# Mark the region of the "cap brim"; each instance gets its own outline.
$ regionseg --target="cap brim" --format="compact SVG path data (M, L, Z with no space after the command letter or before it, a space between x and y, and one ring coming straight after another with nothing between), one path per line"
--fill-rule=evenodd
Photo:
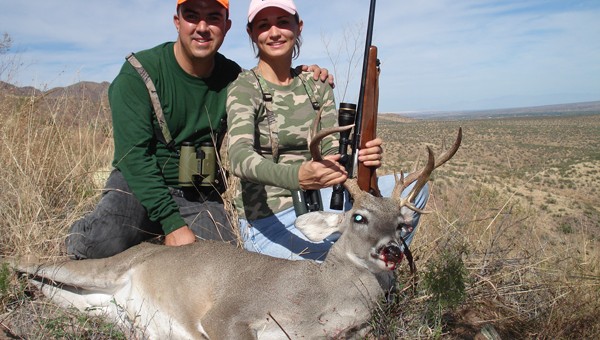
M269 3L264 3L260 5L249 14L248 19L248 23L252 22L256 15L262 10L269 7L274 7L282 9L289 13L289 14L294 15L297 13L295 9L288 6L276 4L278 5L276 5Z

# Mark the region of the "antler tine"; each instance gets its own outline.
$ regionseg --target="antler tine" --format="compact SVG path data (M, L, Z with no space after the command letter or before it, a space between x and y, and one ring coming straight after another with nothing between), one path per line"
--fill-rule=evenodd
M431 148L427 147L428 155L428 162L426 166L421 173L416 183L408 196L408 201L411 202L414 200L415 195L419 193L429 179L432 172L436 167L435 158L433 152ZM405 182L404 186L409 186Z
M403 190L409 186L415 180L407 181L402 174L400 181L397 181L392 193L392 197L400 200L402 205L404 205L409 202L413 200L415 195L420 191L428 180L430 175L435 168L435 160L432 149L427 146L428 156L428 161L426 165L419 173L420 176L416 179L417 182L409 194L406 199L401 199L401 195Z
M354 124L341 127L340 126L336 126L329 128L323 129L317 132L321 119L323 108L321 108L316 114L309 137L309 148L312 159L316 161L321 161L322 157L319 146L322 139L327 136L332 134L351 129L354 125Z
M401 196L402 191L412 183L405 181L402 174L399 182L396 177L396 183L391 197L398 202L400 207L406 207L418 213L424 214L429 213L416 207L413 202L416 195L421 191L423 187L427 182L431 173L435 168L435 159L432 150L427 146L428 154L428 161L426 166L421 172L416 184L411 190L407 197L403 198Z
M395 185L392 192L391 197L394 198L400 198L401 194L405 187L403 184L404 184L404 174L401 170L400 177L400 179L398 179L397 174L395 171L394 174Z
M460 127L458 131L457 139L455 141L452 147L446 152L438 158L432 170L437 168L442 165L450 159L452 158L459 148L462 140L462 127ZM420 178L425 169L424 169L419 172L414 172L408 175L405 179L404 187L407 186L419 178Z
M356 178L349 178L344 182L344 186L347 190L351 197L353 197L355 201L359 199L362 195L366 194L366 192L361 190L359 186Z
M320 143L323 138L327 136L332 134L351 129L354 125L353 123L352 125L331 127L331 128L324 129L315 134L311 140L309 145L309 149L313 160L317 161L321 161L322 157L320 149Z

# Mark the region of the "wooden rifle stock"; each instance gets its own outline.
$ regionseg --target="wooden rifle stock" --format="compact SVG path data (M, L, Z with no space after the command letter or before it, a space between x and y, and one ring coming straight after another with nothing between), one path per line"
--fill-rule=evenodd
M379 61L377 58L377 47L370 46L368 52L367 68L364 89L364 93L361 118L360 128L359 137L360 135L359 149L365 148L366 142L375 139L376 135L379 88L378 90L379 66ZM362 162L358 162L356 175L359 186L361 190L368 192L376 196L381 196L377 183L376 167L366 167Z

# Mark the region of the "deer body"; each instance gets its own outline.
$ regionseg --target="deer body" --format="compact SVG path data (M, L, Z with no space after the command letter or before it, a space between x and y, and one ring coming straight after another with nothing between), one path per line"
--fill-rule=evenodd
M182 247L173 248L150 244L139 245L111 258L94 260L73 261L39 266L20 267L21 269L61 284L40 284L44 293L59 304L106 315L119 323L132 322L144 337L155 339L256 339L282 339L286 335L273 319L277 321L290 337L331 337L341 334L355 326L361 326L369 317L373 302L392 286L393 280L392 270L375 274L363 267L355 266L343 252L339 242L322 265L307 261L288 261L251 253L219 242L205 241Z
M223 339L350 338L364 330L375 302L394 286L394 270L402 259L401 234L410 225L414 211L419 211L411 202L427 181L432 171L452 157L460 145L461 135L461 130L452 148L436 162L430 149L428 162L424 169L398 181L390 198L376 197L361 191L355 179L347 180L344 185L354 199L353 209L342 214L319 212L304 214L297 219L296 226L312 241L322 240L336 231L342 234L322 264L306 261L290 261L248 252L220 242L204 241L181 247L168 247L150 244L141 244L113 257L104 259L73 261L51 264L16 264L18 269L32 275L32 279L48 297L62 305L109 316L116 322L135 325L137 337L155 339ZM399 197L402 190L417 181L407 198ZM310 145L319 144L319 136Z

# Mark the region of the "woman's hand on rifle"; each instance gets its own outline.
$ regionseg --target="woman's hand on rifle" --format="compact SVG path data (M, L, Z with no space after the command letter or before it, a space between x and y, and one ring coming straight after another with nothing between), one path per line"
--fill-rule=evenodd
M338 154L336 155L332 155L324 156L322 161L316 161L312 160L304 162L300 167L298 176L299 180L300 188L304 190L312 190L324 188L343 183L347 178L348 174L344 166L339 163L340 157L342 157Z
M382 164L382 158L383 150L382 146L383 142L380 138L376 138L372 140L365 143L365 148L359 150L358 156L358 160L364 164L365 166L379 168Z

